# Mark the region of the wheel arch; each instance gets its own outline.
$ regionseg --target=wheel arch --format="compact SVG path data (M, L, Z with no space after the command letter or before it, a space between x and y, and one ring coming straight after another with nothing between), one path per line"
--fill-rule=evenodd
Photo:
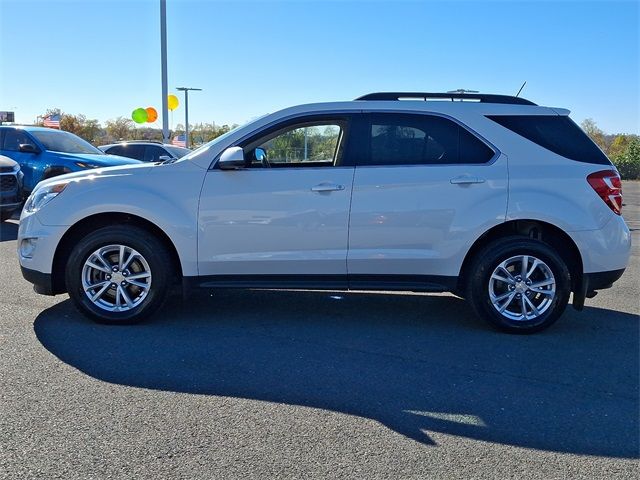
M583 263L581 254L574 240L560 228L550 223L538 220L519 219L505 222L495 226L488 230L475 241L467 253L461 267L458 283L458 291L463 293L469 273L469 269L477 253L486 245L494 240L507 235L517 235L542 241L554 248L565 262L570 273L572 292L581 292L583 273ZM574 295L574 307L576 297Z
M103 212L86 217L76 223L67 230L59 242L55 252L52 267L52 284L53 294L63 293L67 291L65 280L65 266L73 248L78 239L99 228L114 225L131 225L145 230L160 240L167 248L172 259L172 264L177 280L182 278L182 268L177 248L166 233L154 223L146 219L136 215L118 212Z
M45 168L41 177L40 181L55 177L64 174L73 172L69 167L61 165L52 165Z

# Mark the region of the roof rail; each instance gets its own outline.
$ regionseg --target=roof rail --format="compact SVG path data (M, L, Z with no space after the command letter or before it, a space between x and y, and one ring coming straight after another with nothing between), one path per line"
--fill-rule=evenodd
M469 93L458 93L454 92L446 93L414 92L378 92L368 94L355 99L368 101L381 100L389 101L408 100L420 100L424 101L435 100L445 100L474 101L484 103L515 104L524 105L536 105L536 104L524 98L505 95Z
M120 140L115 142L120 144L125 143L148 143L163 144L163 142L162 141L154 140L148 140L140 139L138 140Z

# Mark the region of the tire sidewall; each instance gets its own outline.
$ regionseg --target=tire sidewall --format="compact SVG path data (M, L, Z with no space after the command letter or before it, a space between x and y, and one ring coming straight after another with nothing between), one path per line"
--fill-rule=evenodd
M555 322L563 312L567 305L571 289L569 272L563 260L550 246L543 242L530 239L516 237L510 240L506 239L483 250L478 256L478 261L475 263L469 287L469 297L476 312L480 316L499 329L514 333L533 333L546 328ZM491 275L500 263L512 257L521 255L533 256L544 262L552 271L556 284L556 293L550 306L543 314L534 319L527 321L512 320L500 314L494 307L489 295L489 284Z
M100 323L113 324L127 324L139 322L157 310L162 304L167 295L170 273L163 245L145 231L139 228L122 226L102 228L88 235L77 244L72 251L65 272L65 279L69 295L81 311ZM138 305L132 309L125 312L110 312L95 305L87 296L82 285L82 271L84 264L90 255L100 248L111 244L118 244L128 246L139 252L147 261L152 277L152 283L145 299Z

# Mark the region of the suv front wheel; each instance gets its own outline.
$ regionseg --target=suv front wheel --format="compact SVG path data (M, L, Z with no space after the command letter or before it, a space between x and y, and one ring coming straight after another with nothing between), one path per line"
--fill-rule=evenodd
M479 251L469 271L467 286L467 296L476 314L501 330L513 333L532 333L547 328L556 321L563 312L569 300L571 285L568 268L563 260L553 248L544 242L524 237L512 236L492 242Z
M70 297L79 309L98 322L112 324L126 324L138 322L154 312L161 306L168 294L171 276L171 259L166 247L146 231L132 226L110 226L96 230L79 241L70 254L65 274L66 283Z

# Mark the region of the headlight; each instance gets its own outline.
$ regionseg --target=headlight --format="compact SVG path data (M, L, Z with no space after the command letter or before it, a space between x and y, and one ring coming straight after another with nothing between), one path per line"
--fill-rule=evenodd
M64 181L37 188L32 193L25 204L24 209L27 213L34 213L40 209L63 191L69 183L69 181Z
M84 169L88 169L99 168L99 166L84 162L75 162L75 164L79 167Z

